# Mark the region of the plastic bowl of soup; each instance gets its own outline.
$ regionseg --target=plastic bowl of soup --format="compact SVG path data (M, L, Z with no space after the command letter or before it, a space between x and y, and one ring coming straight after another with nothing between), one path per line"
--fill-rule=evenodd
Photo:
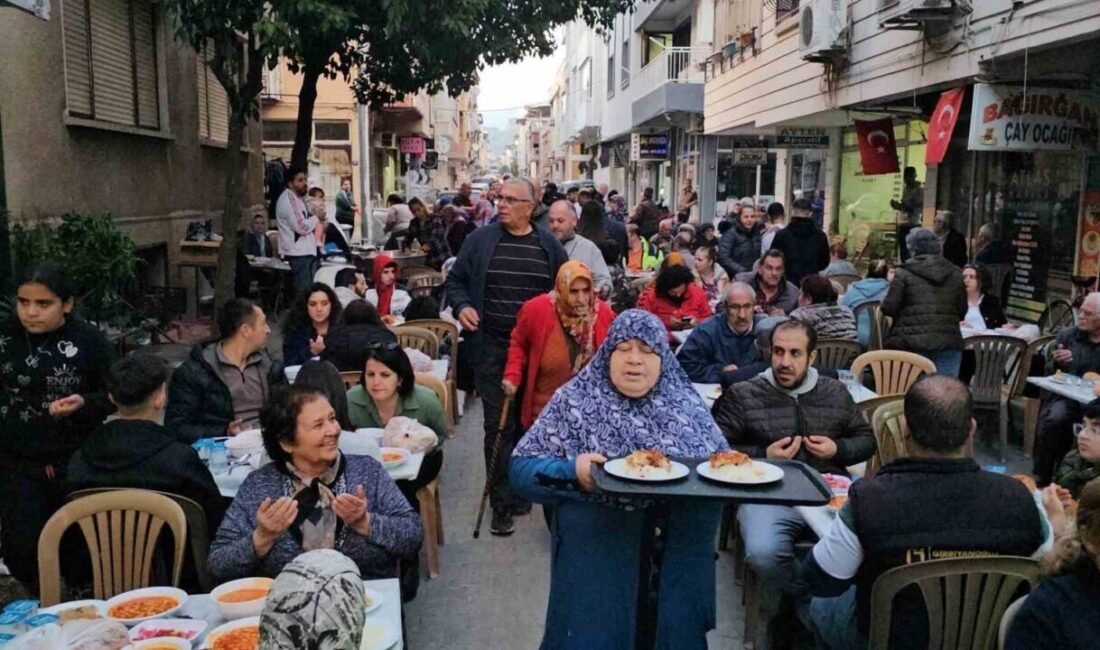
M145 620L167 617L179 610L187 602L188 596L185 591L170 587L150 587L123 593L108 600L105 605L107 618L120 622L128 626L133 626Z
M214 589L211 593L211 597L223 618L231 620L254 616L258 616L263 610L273 580L269 578L261 578L257 577L236 580L225 583Z
M203 646L205 650L256 650L259 646L259 616L253 616L229 622L217 627L209 633Z

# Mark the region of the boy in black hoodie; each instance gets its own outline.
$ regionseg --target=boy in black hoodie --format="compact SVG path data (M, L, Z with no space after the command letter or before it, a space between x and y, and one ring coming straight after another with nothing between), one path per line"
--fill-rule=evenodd
M104 424L74 453L69 464L67 486L69 492L93 488L133 488L153 490L189 497L203 507L211 535L217 528L225 512L224 502L210 472L190 446L181 442L157 421L162 419L167 400L168 367L164 359L140 354L129 356L115 363L108 372L107 385L111 401L118 407L118 418Z

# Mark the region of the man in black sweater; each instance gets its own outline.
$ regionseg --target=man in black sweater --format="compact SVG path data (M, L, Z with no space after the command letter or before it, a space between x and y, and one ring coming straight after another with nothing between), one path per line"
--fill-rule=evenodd
M872 587L879 576L894 567L942 558L998 555L1027 556L1035 554L1050 537L1049 527L1027 487L1010 477L983 471L965 450L976 428L971 395L964 383L944 375L929 375L912 386L905 397L903 431L909 455L885 466L872 478L852 483L847 503L842 506L828 533L817 543L800 566L799 577L812 599L807 613L816 635L829 648L867 647ZM907 587L893 602L889 649L928 648L928 616L918 590Z
M67 492L93 488L135 488L153 490L189 497L203 507L211 536L220 523L226 507L211 474L194 450L157 422L163 415L167 400L168 366L164 360L147 354L135 354L120 360L111 367L108 376L108 388L111 401L118 407L118 417L102 425L73 455L68 467Z
M828 236L814 224L812 217L812 205L808 199L802 198L793 201L790 224L775 235L772 247L783 252L786 262L786 279L796 286L800 286L802 278L811 274L816 274L825 269L830 261Z

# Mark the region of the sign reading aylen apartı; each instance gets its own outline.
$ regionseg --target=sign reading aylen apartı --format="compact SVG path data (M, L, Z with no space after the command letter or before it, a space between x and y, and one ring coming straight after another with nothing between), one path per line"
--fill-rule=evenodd
M807 128L797 128L785 127L778 130L775 146L779 148L827 148L829 143L827 132L823 129Z
M1061 89L975 84L968 145L969 150L994 151L1026 151L1045 150L1068 151L1091 151L1096 149L1098 132L1100 128L1100 103L1095 95L1079 91Z

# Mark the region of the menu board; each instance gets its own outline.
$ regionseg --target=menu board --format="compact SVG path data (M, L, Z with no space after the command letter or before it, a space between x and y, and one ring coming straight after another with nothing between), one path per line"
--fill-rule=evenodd
M1010 287L1008 304L1009 310L1022 316L1035 312L1036 317L1045 309L1046 282L1049 260L1043 252L1046 248L1042 243L1042 228L1038 213L1020 210L1011 219L1013 230L1010 234L1010 240L1015 250L1015 269Z

